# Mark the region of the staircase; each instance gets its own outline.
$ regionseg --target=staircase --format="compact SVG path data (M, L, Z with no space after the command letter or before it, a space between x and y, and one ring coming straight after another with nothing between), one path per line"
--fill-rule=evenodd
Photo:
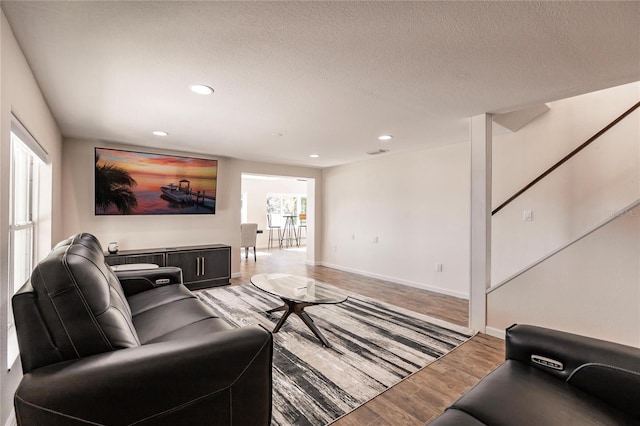
M494 165L493 184L496 206L492 220L492 280L487 295L487 332L497 335L514 322L529 323L557 328L633 345L640 345L640 104L640 85L635 83L551 104L550 111L515 134L494 138ZM584 141L571 147L566 137L567 133Z

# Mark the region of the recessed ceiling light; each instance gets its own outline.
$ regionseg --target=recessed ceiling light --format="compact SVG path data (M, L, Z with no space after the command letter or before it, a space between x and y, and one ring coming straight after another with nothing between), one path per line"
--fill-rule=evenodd
M214 89L208 86L204 85L197 84L195 85L190 86L190 89L195 93L204 95L208 95L214 93Z
M309 157L312 158L319 158L319 154L310 154Z
M168 136L168 133L164 131L153 131L153 134L157 136Z
M392 139L394 137L391 135L382 135L378 137L379 140L384 141L388 141Z

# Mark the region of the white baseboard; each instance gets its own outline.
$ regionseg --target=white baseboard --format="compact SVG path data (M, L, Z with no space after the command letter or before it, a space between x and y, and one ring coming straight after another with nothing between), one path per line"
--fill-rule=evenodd
M324 262L316 262L316 266L323 266L344 271L382 280L417 288L468 300L469 299L469 295L465 293L453 290L432 286L425 284L383 275L341 266Z
M304 262L308 266L323 266L322 262L316 261L312 261L308 260Z
M7 421L5 424L5 426L17 426L17 420L15 416L15 409L12 409L10 413L9 414Z
M496 328L487 326L488 327L485 327L486 334L490 335L491 336L505 340L506 335L506 331L503 329Z
M240 278L242 274L239 272L235 272L237 273L232 273L231 276L231 278Z

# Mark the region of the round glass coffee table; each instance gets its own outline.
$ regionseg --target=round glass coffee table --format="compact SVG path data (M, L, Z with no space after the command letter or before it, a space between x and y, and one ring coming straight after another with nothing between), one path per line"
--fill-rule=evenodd
M277 333L291 313L296 313L326 348L332 346L316 326L313 320L304 309L309 306L324 304L337 304L346 301L348 296L321 282L311 278L287 274L274 273L272 274L259 274L251 277L251 283L259 289L281 298L285 305L266 311L270 313L280 311L285 311L272 332Z

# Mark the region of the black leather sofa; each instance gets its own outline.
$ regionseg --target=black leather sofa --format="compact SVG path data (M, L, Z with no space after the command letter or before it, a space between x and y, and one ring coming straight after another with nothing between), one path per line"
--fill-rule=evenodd
M232 328L219 318L181 283L182 276L180 268L160 268L151 270L123 272L117 276L105 262L101 245L93 235L82 233L59 243L35 269L30 279L12 299L24 376L15 394L14 403L18 425L183 425L268 425L271 418L272 356L273 344L271 334L259 326Z
M640 425L640 349L568 333L525 325L515 325L506 330L506 361L482 380L448 408L444 413L429 424L435 426L465 426L500 425L535 426Z

